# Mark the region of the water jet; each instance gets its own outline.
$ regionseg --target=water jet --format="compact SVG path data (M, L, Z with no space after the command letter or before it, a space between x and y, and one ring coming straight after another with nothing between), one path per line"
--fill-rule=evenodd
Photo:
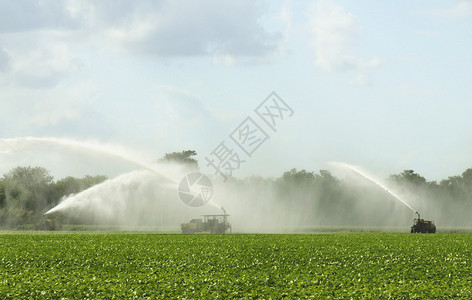
M415 213L417 213L415 209L409 204L405 201L399 196L390 189L388 188L377 179L369 175L355 166L340 162L330 162L329 164L351 170L351 171L369 181L373 183L382 189L389 194L394 198L399 201L406 206Z

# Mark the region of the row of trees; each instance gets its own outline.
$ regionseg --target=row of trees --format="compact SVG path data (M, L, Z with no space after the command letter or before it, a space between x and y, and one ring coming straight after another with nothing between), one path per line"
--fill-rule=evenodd
M107 177L102 175L96 176L87 176L80 178L68 177L55 181L48 170L42 167L17 167L5 174L0 179L0 226L8 227L12 228L26 224L39 224L44 218L44 213L48 210L57 205L61 199L65 196L78 193L96 184L103 182Z
M395 225L404 224L406 218L411 218L411 210L382 188L357 176L338 179L328 171L322 170L318 173L301 170L291 169L273 182L279 191L276 196L281 203L292 203L296 208L298 203L301 216L308 206L312 208L311 214L307 214L310 220L319 220L314 225ZM399 174L390 175L384 182L396 196L421 213L423 217L434 219L442 225L447 226L472 226L472 221L470 217L472 210L472 168L469 168L460 175L452 176L438 182L427 180L413 170L405 170Z
M308 226L325 225L392 225L404 224L405 218L391 217L397 213L410 219L413 212L381 188L361 178L349 177L339 179L326 170L322 170L317 173L305 170L293 169L284 173L278 178L267 178L253 177L241 179L233 178L229 180L229 189L233 188L238 198L233 200L242 204L242 198L246 198L249 202L264 206L264 211L273 212L275 206L288 215L294 216L303 224ZM56 181L47 169L40 167L17 167L0 177L0 226L11 227L27 224L36 224L44 218L44 213L58 204L63 197L80 192L106 180L107 176L86 176L82 178L67 177ZM391 176L385 180L395 193L428 218L434 218L441 223L453 226L471 226L470 213L472 209L472 169L467 169L463 174L438 181L429 181L412 170L407 170ZM187 164L193 168L198 168L198 162L193 157L197 152L189 150L167 154L159 161L170 161Z

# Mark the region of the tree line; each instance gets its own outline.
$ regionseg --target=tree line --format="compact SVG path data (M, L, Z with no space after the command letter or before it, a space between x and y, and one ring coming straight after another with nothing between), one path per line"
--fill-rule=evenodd
M388 225L397 226L405 223L413 215L409 208L383 189L368 181L358 177L339 179L326 170L322 170L317 173L304 170L291 169L272 182L279 191L276 196L281 203L289 203L300 210L300 215L308 215L307 224L314 220L319 220L311 225ZM393 193L426 218L433 218L443 226L472 226L472 168L468 168L460 175L454 176L438 181L430 181L413 170L405 170L398 174L391 175L383 181L391 188ZM312 208L311 214L303 214L307 208Z
M411 217L409 209L379 187L357 178L358 182L354 184L352 178L337 178L329 170L311 171L293 169L285 172L278 178L251 177L247 178L231 178L228 183L239 190L254 191L253 195L261 195L261 190L265 191L263 197L270 198L273 203L300 217L301 222L310 226L321 225L399 225L398 218L392 218L393 211L402 216ZM42 167L19 166L9 171L0 178L0 226L4 228L15 228L38 223L44 220L44 213L58 204L63 197L80 192L108 179L105 175L87 176L80 178L71 177L55 180L48 170ZM405 199L425 216L434 216L438 221L451 226L472 226L470 215L472 208L472 168L468 168L460 175L452 176L438 182L427 180L413 170L408 170L389 176L385 182L394 187L396 193ZM160 161L174 161L188 164L193 167L198 167L198 162L193 157L197 152L189 150L167 154ZM406 220L401 216L401 223Z
M44 220L44 213L58 204L63 197L69 195L78 193L108 179L107 176L102 175L92 176L87 175L81 178L68 177L55 181L53 177L48 170L42 167L33 167L29 166L25 167L20 166L11 170L0 178L0 226L8 228L20 228L24 225L29 224L38 224Z

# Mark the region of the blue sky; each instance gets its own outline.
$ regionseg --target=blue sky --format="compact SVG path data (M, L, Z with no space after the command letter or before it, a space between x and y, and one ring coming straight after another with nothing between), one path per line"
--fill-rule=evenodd
M119 145L157 158L168 152L190 149L198 150L200 162L244 120L274 90L294 111L293 116L285 120L270 137L237 171L236 176L260 175L277 177L290 168L316 170L329 168L328 161L340 161L360 166L383 178L410 168L433 181L461 173L472 165L472 117L472 1L209 1L4 1L0 2L0 138L31 136L65 138ZM88 157L78 156L74 164L57 168L58 161L49 156L40 162L59 176L94 173ZM36 163L27 159L12 161L0 156L2 171L20 163Z

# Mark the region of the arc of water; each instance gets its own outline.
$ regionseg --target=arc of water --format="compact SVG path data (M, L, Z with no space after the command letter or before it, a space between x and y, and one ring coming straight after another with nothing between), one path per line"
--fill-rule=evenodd
M93 193L97 193L101 191L101 189L113 186L113 184L117 184L137 178L143 174L142 171L130 171L132 172L125 173L113 179L110 179L98 184L91 187L76 194L72 194L67 197L60 203L45 213L46 215L61 211L75 205L81 205L76 201L83 201L84 197L87 198L87 196L93 195ZM148 173L155 175L154 173ZM149 172L148 170L144 172Z
M152 167L149 163L145 162L131 154L125 150L116 150L120 147L99 144L68 139L49 137L16 137L18 138L0 139L0 153L7 153L20 151L21 149L37 143L42 143L59 145L72 148L79 148L113 156L122 160L151 171L170 180L174 183L178 182L174 179L169 177L159 172L156 168Z
M59 145L72 148L79 148L113 156L127 162L129 162L135 165L148 170L171 181L173 185L178 183L178 181L161 173L159 170L148 163L136 157L127 151L115 146L105 145L68 139L51 137L18 137L16 138L8 138L0 139L0 153L7 153L16 152L35 144L40 143ZM63 208L65 202L69 202L71 198L67 198L66 200L50 210L46 214L57 211ZM209 204L218 208L222 208L214 201L210 201ZM80 195L90 189L88 189L74 196ZM92 188L100 188L100 184Z
M110 179L89 188L75 195L71 195L65 199L60 203L45 213L45 215L56 213L63 210L75 205L79 201L83 200L83 197L87 197L91 194L95 192L99 192L103 188L108 187L115 183L123 182L123 180L127 180L136 176L141 176L142 173L140 173L137 171L133 171L128 173L123 174L113 179ZM207 203L219 209L223 208L214 201L210 201ZM173 183L170 184L174 187L176 186ZM150 174L155 174L151 172Z
M331 165L338 166L349 169L358 175L375 184L381 188L386 192L402 203L406 206L411 210L416 213L416 210L399 196L392 191L386 187L378 180L367 174L358 168L349 164L340 162L330 162Z

